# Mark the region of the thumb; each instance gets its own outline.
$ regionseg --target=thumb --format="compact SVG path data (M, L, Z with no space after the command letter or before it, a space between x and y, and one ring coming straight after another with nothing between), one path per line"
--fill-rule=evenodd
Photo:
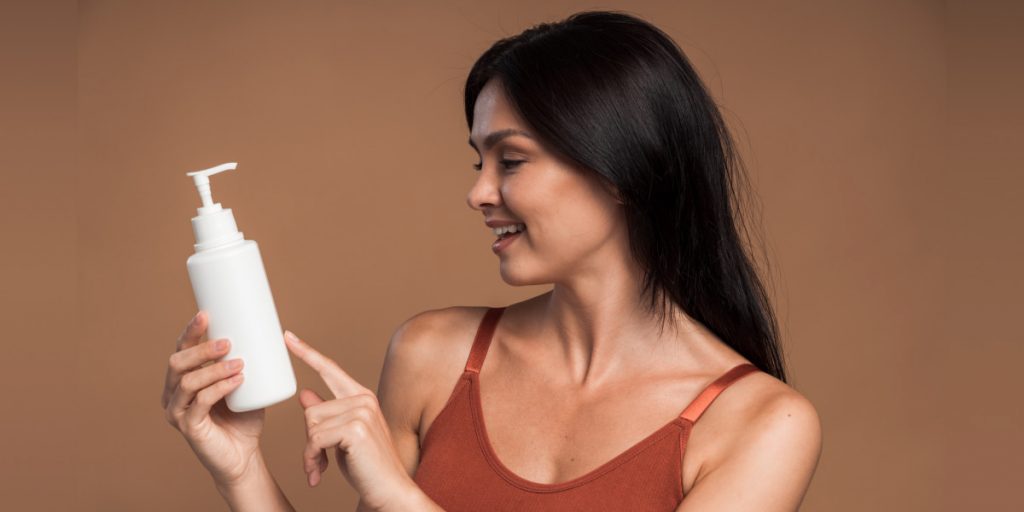
M324 399L319 396L315 391L308 389L302 389L300 392L298 397L300 402L304 409L318 404L324 402Z

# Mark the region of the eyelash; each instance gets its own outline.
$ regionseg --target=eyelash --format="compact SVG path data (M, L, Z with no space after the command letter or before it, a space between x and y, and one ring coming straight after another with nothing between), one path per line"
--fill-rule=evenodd
M525 161L521 160L503 159L498 161L507 169L511 169L519 165ZM482 163L476 163L478 164L473 164L473 168L478 171L482 170Z

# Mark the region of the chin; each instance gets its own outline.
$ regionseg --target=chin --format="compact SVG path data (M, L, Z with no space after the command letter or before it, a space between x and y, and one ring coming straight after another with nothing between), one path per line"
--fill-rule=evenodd
M549 282L539 278L537 274L525 270L514 265L511 265L506 262L502 262L499 267L500 274L503 281L512 286L525 286L545 284Z

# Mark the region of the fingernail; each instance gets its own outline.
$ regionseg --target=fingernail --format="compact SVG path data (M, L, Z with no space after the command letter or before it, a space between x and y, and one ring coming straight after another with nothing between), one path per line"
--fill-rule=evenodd
M197 325L199 317L199 313L196 313L196 314L193 318L190 323L190 327L191 326L195 327L193 326Z
M285 337L291 341L298 341L298 338L289 330L285 330Z
M226 349L227 341L222 339L215 342L215 344L214 348L218 351L222 351L225 347Z

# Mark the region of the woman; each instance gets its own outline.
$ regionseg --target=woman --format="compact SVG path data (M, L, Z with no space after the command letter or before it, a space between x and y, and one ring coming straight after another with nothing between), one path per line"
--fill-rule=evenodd
M313 486L327 466L326 449L334 451L342 473L360 494L360 510L568 510L789 511L798 509L822 450L820 424L814 405L787 385L772 307L741 242L735 183L743 175L719 111L689 62L669 37L645 21L618 12L583 12L498 41L476 61L465 86L465 110L479 175L466 200L500 236L493 246L503 280L512 285L553 284L548 293L501 308L453 307L419 313L398 328L390 342L376 396L308 344L287 333L289 350L318 371L335 396L327 401L307 389L299 393L307 424L306 471ZM181 430L235 510L253 506L291 508L268 471L257 447L263 412L227 414L220 399L236 385L229 377L239 371L220 364L196 368L227 351L199 341L207 321L201 311L171 356L164 402L170 422Z

